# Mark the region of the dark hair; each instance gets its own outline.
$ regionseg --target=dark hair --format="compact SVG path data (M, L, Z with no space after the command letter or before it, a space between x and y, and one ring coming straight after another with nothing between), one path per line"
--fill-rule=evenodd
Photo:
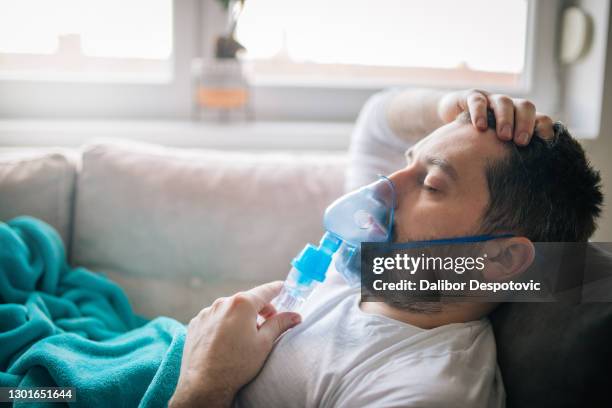
M596 220L600 213L603 200L600 174L590 165L581 146L570 134L563 124L557 122L553 124L554 136L551 140L545 140L538 136L536 132L527 146L518 146L512 142L506 142L509 151L506 157L491 163L487 166L486 173L490 196L489 204L483 218L482 228L486 232L510 231L525 236L534 242L586 242L596 229ZM488 110L488 127L496 130L494 113ZM457 119L464 123L472 123L468 113L462 113Z

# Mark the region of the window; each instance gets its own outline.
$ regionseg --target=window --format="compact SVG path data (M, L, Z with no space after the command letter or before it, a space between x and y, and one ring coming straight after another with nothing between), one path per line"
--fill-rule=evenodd
M533 99L542 111L553 113L561 108L561 75L556 56L557 33L563 0L247 0L238 24L237 37L248 49L245 59L252 73L253 113L258 120L354 121L363 104L372 93L387 86L427 86L445 88L478 87ZM192 72L194 58L211 57L217 35L227 32L227 17L218 0L1 0L0 5L0 118L96 118L187 119L191 117L194 94ZM606 43L596 46L605 50Z
M517 88L523 84L526 59L528 20L528 0L471 0L467 1L445 0L412 1L400 0L258 0L247 2L238 24L238 40L248 49L245 58L250 63L255 81L272 83L333 84L388 86L412 84L446 86L495 86L507 89Z
M130 82L168 80L172 73L172 0L132 0L128 1L114 0L11 0L3 2L0 17L0 77L17 79L103 81L126 80Z

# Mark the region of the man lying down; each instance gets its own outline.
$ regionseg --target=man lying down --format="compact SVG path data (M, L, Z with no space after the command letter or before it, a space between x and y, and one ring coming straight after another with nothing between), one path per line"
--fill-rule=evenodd
M489 274L500 280L518 277L534 259L533 241L586 241L594 231L602 200L598 174L589 165L582 149L563 126L536 112L532 103L475 90L445 94L416 90L385 92L372 97L361 111L351 140L351 162L346 184L348 191L374 181L378 174L388 174L398 194L393 239L398 242L487 234L511 233L515 236L488 241ZM208 396L210 402L245 407L339 406L348 407L498 407L505 406L504 386L497 366L495 340L487 316L497 305L492 303L449 303L407 302L400 304L361 301L359 288L351 289L332 267L325 282L315 290L301 310L302 322L284 334L273 346L271 353L256 362L223 363L224 356L243 348L235 339L240 329L234 328L234 336L213 337L202 347L197 336L216 327L211 321L231 320L232 298L222 299L195 318L189 326L179 383L170 405L181 406L195 402L193 390L200 382L193 373L231 377ZM276 313L268 303L278 285L241 294L241 302L273 321ZM275 321L282 326L278 313ZM216 349L217 357L210 357Z

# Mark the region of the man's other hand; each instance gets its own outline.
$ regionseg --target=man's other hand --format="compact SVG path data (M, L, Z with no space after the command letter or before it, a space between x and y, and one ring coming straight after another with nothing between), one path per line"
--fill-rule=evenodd
M279 292L283 283L278 281L262 285L245 292L238 293L230 297L217 299L211 306L204 309L189 322L183 353L179 379L175 393L170 402L169 407L190 407L194 406L221 407L230 406L238 390L254 378L260 370L271 350L274 342L281 334L301 321L300 314L289 312L277 313L270 302ZM267 320L258 326L257 319L258 314Z
M473 125L478 129L484 132L487 128L487 117L486 112L487 108L493 109L496 120L496 133L501 140L508 141L512 140L518 145L527 145L536 129L539 136L545 139L552 138L554 134L552 118L537 112L535 106L531 101L523 99L513 99L506 95L492 94L482 90L473 89L448 93L441 98L438 105L438 113L443 123L448 123L454 120L460 112L469 111Z

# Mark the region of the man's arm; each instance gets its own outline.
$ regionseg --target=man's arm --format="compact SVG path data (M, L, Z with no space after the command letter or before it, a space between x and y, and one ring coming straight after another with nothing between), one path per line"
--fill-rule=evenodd
M389 104L399 91L385 91L371 96L361 110L352 133L349 151L349 166L346 177L345 190L350 191L376 180L378 174L389 174L401 167L405 161L403 154L415 141L426 135L417 126L411 127L409 131L411 137L399 138L391 128L387 116L387 111ZM421 106L416 102L405 108L406 112L412 116L415 106L420 113Z
M446 93L441 91L437 91L425 89L414 89L395 93L391 97L385 110L385 116L391 130L399 138L411 143L415 143L445 123L440 116L438 109L440 102Z

